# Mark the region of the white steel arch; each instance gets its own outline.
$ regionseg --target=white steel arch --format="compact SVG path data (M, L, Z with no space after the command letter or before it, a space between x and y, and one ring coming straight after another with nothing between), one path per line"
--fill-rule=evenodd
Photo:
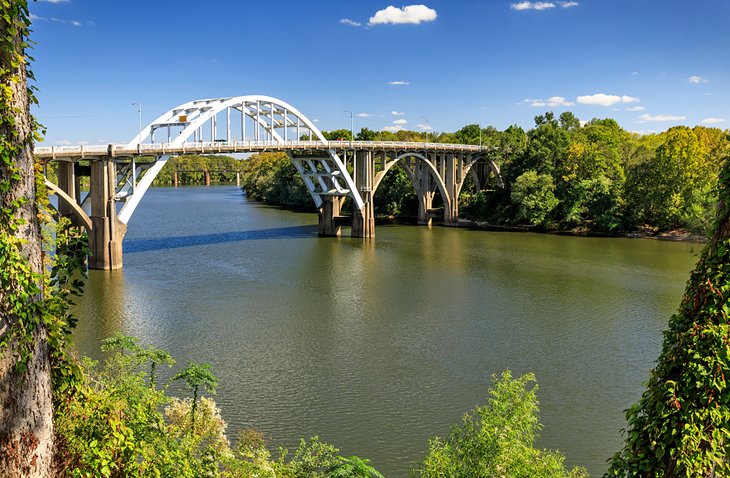
M225 141L231 143L240 134L240 141L252 143L273 142L284 146L298 141L304 129L325 145L328 158L298 158L289 150L289 155L302 178L317 207L323 205L322 195L351 196L358 211L363 208L364 203L344 163L312 121L291 105L277 98L261 95L247 95L224 98L195 100L184 103L164 113L144 128L130 142L127 147L132 148L146 142L155 142L155 133L166 133L163 141L173 147L182 146L190 142L203 142L206 133L211 144L219 141L220 128L218 116L225 111L225 119L220 120L224 127ZM142 197L171 156L165 153L158 158L137 183L134 172L136 168L132 164L132 193L124 196L125 203L118 215L119 222L127 224ZM319 161L320 167L313 171L313 160ZM295 134L295 141L289 140L290 130ZM238 126L237 131L233 131L233 124ZM317 180L316 184L312 179L313 175Z

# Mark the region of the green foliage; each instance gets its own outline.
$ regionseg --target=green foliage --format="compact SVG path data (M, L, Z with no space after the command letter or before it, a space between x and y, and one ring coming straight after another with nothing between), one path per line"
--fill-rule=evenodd
M210 393L214 393L218 383L218 379L210 370L210 364L199 364L189 361L186 367L173 377L173 380L184 380L189 389L193 390L193 397L190 412L190 420L191 422L190 429L194 433L196 412L199 390L202 386Z
M517 207L517 215L518 219L526 220L531 224L540 225L545 223L550 213L557 205L559 201L554 194L555 187L551 176L544 174L539 174L534 171L527 171L517 178L512 187L511 197L512 201Z
M429 478L493 477L526 478L587 477L585 471L579 468L567 470L564 464L564 457L558 453L534 448L534 442L541 427L538 416L538 404L536 396L537 385L531 386L535 378L531 373L514 379L508 370L501 377L493 376L493 381L486 404L477 407L463 417L461 425L452 427L448 439L436 437L430 441L429 452L421 464L413 473L414 477Z
M378 215L394 216L415 215L417 211L418 205L414 187L406 172L397 164L386 174L377 190L373 199L375 211Z
M623 450L614 456L607 477L700 477L729 476L730 466L727 457L730 450L730 390L727 380L730 375L730 302L730 165L730 161L726 160L721 174L719 191L720 205L712 239L705 248L689 280L678 312L671 317L668 330L664 334L663 348L640 401L627 411L628 426Z
M383 478L383 475L376 469L370 465L370 461L366 459L362 459L356 456L351 456L347 457L339 457L338 463L327 470L327 476L331 478Z
M286 153L263 153L252 156L243 162L242 186L250 199L258 200L266 203L292 207L313 208L314 203L302 179Z
M171 158L165 165L155 179L155 184L174 184L174 179L176 172L179 184L200 184L204 183L205 177L205 172L209 172L211 182L234 182L236 179L236 174L243 172L244 161L227 156L215 155L184 155Z
M254 430L241 432L236 448L232 448L226 435L227 426L213 400L207 397L180 399L166 395L167 384L160 389L148 385L146 369L147 355L143 352L155 349L141 345L137 339L118 334L103 341L103 348L110 353L103 365L87 360L81 365L80 385L56 407L54 420L58 440L57 465L60 476L81 477L225 477L316 478L352 476L377 477L382 476L368 462L357 457L341 457L337 448L322 442L316 437L300 441L300 445L292 454L281 448L276 458L272 458L262 434ZM186 380L191 388L207 387L214 388L217 381L207 366L190 364L175 376ZM190 427L192 415L197 426Z

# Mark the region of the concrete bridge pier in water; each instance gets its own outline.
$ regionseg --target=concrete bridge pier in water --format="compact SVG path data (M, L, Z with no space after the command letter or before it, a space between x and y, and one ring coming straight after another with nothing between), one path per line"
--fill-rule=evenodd
M430 225L434 215L442 213L444 225L456 225L459 215L458 196L469 174L478 190L486 186L488 178L497 178L490 183L500 185L499 167L488 157L492 149L474 145L408 142L358 141L328 141L311 121L289 104L269 96L249 95L225 98L196 100L179 105L163 114L143 129L127 145L36 147L35 152L37 162L57 165L57 185L45 178L49 192L58 195L58 212L89 232L91 254L88 265L92 269L113 270L122 268L122 245L128 222L145 193L170 158L179 155L255 153L278 151L286 153L296 168L319 211L319 236L340 236L342 225L350 225L352 237L375 238L373 197L386 174L397 165L403 169L414 187L419 203L418 223ZM83 176L89 176L90 191L82 200L79 179ZM437 191L443 202L443 210L432 208ZM341 212L348 198L351 215L343 216ZM205 169L205 183L210 185L210 172ZM155 141L162 131L167 142Z

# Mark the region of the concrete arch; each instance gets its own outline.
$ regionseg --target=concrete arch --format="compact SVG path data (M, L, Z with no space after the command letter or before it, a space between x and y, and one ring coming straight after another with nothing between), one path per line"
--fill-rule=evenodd
M75 218L86 228L87 232L90 232L92 228L92 221L83 209L79 205L78 203L59 187L51 182L46 178L44 182L48 189L57 195L58 199L68 205L71 209Z
M241 118L241 141L246 142L246 121L251 120L254 126L255 141L259 143L261 128L270 137L270 141L279 145L286 146L289 142L288 129L296 127L297 137L301 127L307 129L323 144L328 156L324 173L318 173L317 184L307 175L308 167L290 153L289 157L294 163L317 207L323 204L322 194L334 194L350 196L358 209L364 207L364 202L356 188L354 182L345 165L313 122L291 105L277 98L261 95L247 95L227 98L194 100L181 104L161 115L136 135L126 147L131 148L148 141L154 142L154 133L161 129L167 129L169 146L173 148L181 146L193 138L194 142L202 141L202 128L206 123L211 123L211 141L217 141L217 117L220 112L226 111L226 142L231 140L231 110L239 111ZM132 194L125 198L125 203L118 215L119 221L126 225L145 193L171 156L167 153L158 157L154 165L150 167L135 186ZM328 185L322 177L327 177L335 191L326 190ZM172 139L172 129L180 129ZM276 129L283 130L283 137Z
M498 165L491 159L486 157L483 157L469 163L464 169L462 180L458 188L460 194L464 182L464 178L469 174L471 174L475 184L477 192L481 191L481 186L479 183L479 179L476 172L473 167L481 161L484 161L497 179L499 186L504 187L503 181L501 175L501 171Z
M422 164L426 165L435 181L444 202L447 206L450 205L453 199L448 193L444 180L440 175L434 164L425 156L419 153L408 152L398 156L386 164L385 168L377 173L374 179L373 194L374 195L383 179L390 170L403 159L409 157L413 157L419 159ZM418 186L416 182L416 179L410 171L406 170L415 189L418 191Z

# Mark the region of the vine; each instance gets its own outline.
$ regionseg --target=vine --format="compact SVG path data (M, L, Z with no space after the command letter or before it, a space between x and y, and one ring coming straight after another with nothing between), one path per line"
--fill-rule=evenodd
M12 343L16 371L24 373L34 349L34 333L42 324L47 326L54 387L78 376L77 366L66 358L65 351L69 333L76 320L70 313L71 297L81 294L85 269L85 259L88 249L86 236L77 229L69 227L68 221L59 218L54 233L45 236L54 238L50 247L56 246L54 259L48 262L41 272L34 271L23 253L24 241L17 232L28 222L20 215L20 210L28 205L29 197L10 194L26 175L34 174L36 191L46 191L40 164L36 164L33 171L22 170L18 163L19 156L37 140L41 140L43 128L29 112L30 105L37 104L36 87L25 83L36 79L27 64L34 59L26 53L32 46L29 38L31 21L27 0L0 0L0 316L6 323L0 327L0 355L5 355ZM37 194L33 209L37 220L43 228L49 228L52 222L49 203L45 194ZM17 105L17 95L25 86L28 103ZM27 131L16 123L25 115L29 117L30 126Z
M724 163L720 176L719 189L720 203L712 239L705 248L689 280L678 312L670 319L669 328L664 334L663 349L640 401L627 411L628 426L624 449L613 457L607 477L695 477L728 476L730 467L727 457L730 450L730 325L730 164L729 157Z

